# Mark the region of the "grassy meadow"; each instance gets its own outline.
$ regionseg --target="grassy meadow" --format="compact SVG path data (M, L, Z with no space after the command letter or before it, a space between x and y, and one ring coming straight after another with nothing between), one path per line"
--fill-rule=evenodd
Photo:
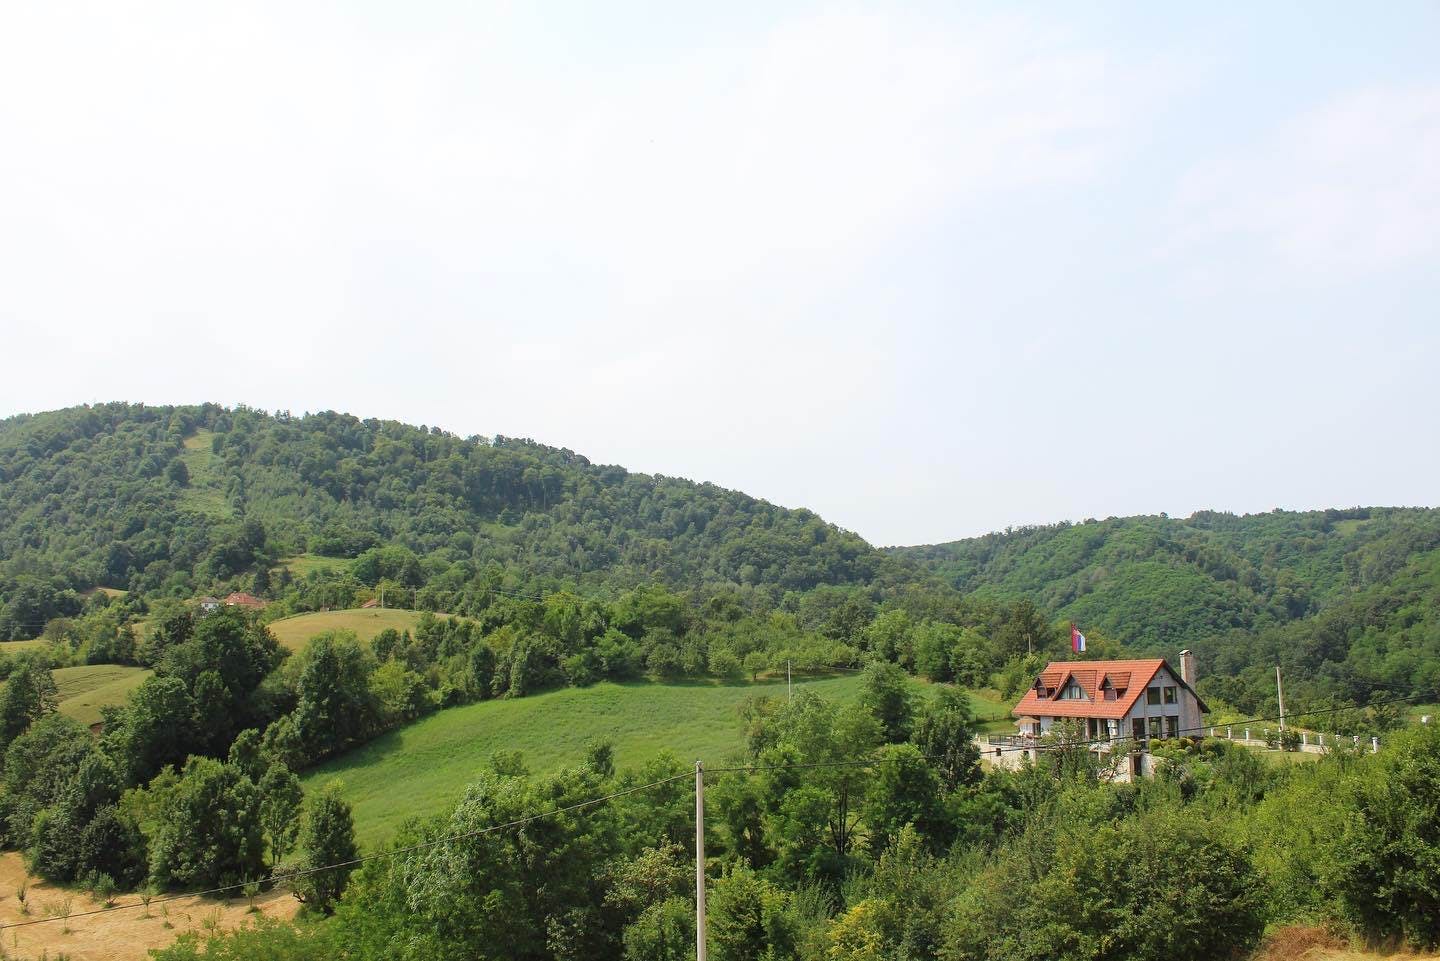
M106 664L54 669L53 674L60 698L59 711L87 726L101 721L100 708L123 704L129 695L151 672L139 667Z
M447 812L497 750L521 751L530 770L540 775L580 760L586 740L600 736L614 742L617 768L634 767L668 749L687 763L697 758L713 764L740 749L743 741L739 710L744 700L757 695L785 697L784 678L756 683L602 683L584 689L568 688L512 700L487 701L445 710L386 735L308 772L303 779L307 793L336 778L354 811L357 836L363 848L372 849L408 818ZM809 688L840 702L853 701L861 690L858 676L796 679L796 688ZM979 711L994 714L999 705L971 694Z
M327 572L341 570L353 562L349 559L332 557L309 553L303 553L280 559L275 569L288 568L292 575L297 578L303 578L312 572L319 571Z
M213 432L201 429L184 440L180 458L188 471L189 483L181 493L180 507L211 516L231 516L233 512L226 499L223 487L212 471L214 456L212 450Z
M50 643L41 637L36 639L0 642L0 651L10 656L28 651L44 649Z
M354 632L360 641L367 642L389 627L398 631L413 630L419 618L419 612L391 608L383 609L375 608L320 612L292 616L271 622L268 627L283 647L298 651L311 637L329 631L345 630Z

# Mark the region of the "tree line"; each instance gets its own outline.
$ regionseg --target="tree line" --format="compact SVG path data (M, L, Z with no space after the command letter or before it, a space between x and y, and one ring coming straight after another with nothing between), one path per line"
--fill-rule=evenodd
M1116 784L1076 737L1017 771L978 768L966 700L948 687L919 698L897 669L878 665L869 670L859 702L843 708L807 691L786 700L752 700L740 720L745 748L707 778L708 951L718 961L876 961L894 958L940 958L955 961L1209 958L1238 957L1256 946L1268 924L1328 924L1374 943L1440 944L1435 858L1440 856L1440 730L1418 727L1393 738L1379 755L1335 753L1312 765L1274 768L1247 750L1222 742L1182 739L1167 747L1156 779ZM212 938L186 937L159 958L505 958L544 961L598 957L667 961L694 957L693 804L688 765L665 753L633 770L615 771L607 744L593 743L582 763L549 776L532 776L518 755L499 753L449 815L411 824L351 877L332 914ZM506 831L489 827L644 785L652 787Z

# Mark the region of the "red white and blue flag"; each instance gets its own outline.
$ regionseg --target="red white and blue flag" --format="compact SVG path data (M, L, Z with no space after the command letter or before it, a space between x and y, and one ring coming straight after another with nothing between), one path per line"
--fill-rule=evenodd
M1080 632L1072 622L1072 634L1071 638L1072 650L1076 653L1083 653L1086 649L1086 638L1084 634Z

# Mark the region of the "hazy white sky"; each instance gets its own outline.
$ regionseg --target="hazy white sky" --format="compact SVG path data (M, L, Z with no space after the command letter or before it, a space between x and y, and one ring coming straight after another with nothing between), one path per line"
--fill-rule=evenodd
M106 400L237 403L295 412L336 409L477 433L528 436L634 469L714 481L790 506L806 506L880 544L939 541L1015 524L1143 512L1437 502L1440 342L1440 4L1421 3L999 5L415 3L47 3L0 4L0 415Z

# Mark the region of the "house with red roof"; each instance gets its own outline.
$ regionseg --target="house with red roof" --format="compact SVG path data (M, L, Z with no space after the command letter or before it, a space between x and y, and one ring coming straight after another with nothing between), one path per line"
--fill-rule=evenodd
M250 610L257 610L262 609L266 606L266 602L247 592L235 592L228 595L223 602L226 606L235 606Z
M999 747L1029 747L1032 758L1041 740L1058 722L1076 722L1083 737L1092 742L1092 750L1108 754L1122 748L1131 754L1128 776L1151 773L1146 748L1150 740L1200 735L1207 707L1195 690L1195 656L1188 650L1180 652L1178 672L1165 658L1050 662L1012 711L1019 730L1016 736L991 737L991 743Z

